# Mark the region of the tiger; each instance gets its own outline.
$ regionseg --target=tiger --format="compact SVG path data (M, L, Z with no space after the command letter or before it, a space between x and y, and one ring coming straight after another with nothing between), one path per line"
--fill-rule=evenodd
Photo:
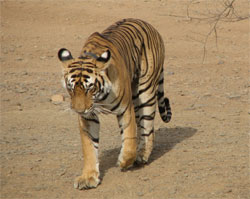
M170 121L172 115L169 98L164 97L164 72L163 67L165 56L165 49L163 39L156 29L151 25L143 20L128 18L119 21L110 26L102 32L96 32L90 35L83 46L79 58L73 58L71 52L65 48L61 48L58 52L58 58L62 64L63 76L63 81L71 99L71 108L78 114L78 118L84 161L82 175L76 178L74 182L74 188L79 189L87 189L96 187L101 183L100 176L98 154L100 122L98 117L99 113L116 115L122 139L122 144L117 164L122 170L126 170L136 164L146 164L153 149L154 136L154 121L156 110L156 102L158 102L158 107L161 118L166 123Z

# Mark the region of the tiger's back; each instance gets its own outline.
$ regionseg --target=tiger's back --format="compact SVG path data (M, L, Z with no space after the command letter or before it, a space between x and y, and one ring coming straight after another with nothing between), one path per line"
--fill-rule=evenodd
M117 22L109 27L100 34L97 34L110 42L112 46L116 49L121 56L124 62L125 62L125 66L129 73L131 80L137 77L138 73L145 74L152 74L152 78L157 77L157 75L152 71L160 71L163 66L164 61L165 53L164 43L160 35L154 27L146 22L136 19L124 19ZM91 36L83 48L81 54L84 54L84 51L93 50L100 47L99 45L93 47L93 41ZM151 59L154 63L151 69L146 62ZM103 44L107 46L107 43Z

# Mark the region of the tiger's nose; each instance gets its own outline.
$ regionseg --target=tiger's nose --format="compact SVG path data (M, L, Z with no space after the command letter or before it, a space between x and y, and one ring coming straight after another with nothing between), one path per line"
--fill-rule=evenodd
M79 106L73 105L71 103L71 109L72 109L77 112L85 112L85 109Z

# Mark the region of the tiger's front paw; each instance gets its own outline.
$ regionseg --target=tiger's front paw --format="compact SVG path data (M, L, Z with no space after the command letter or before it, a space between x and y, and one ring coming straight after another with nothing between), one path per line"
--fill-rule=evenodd
M95 171L91 172L90 172L82 175L76 178L74 182L74 188L77 189L81 190L84 189L95 188L100 184L99 173Z
M133 166L133 164L136 158L136 151L123 151L125 152L121 152L118 159L118 163L117 163L120 168L123 169L127 169Z

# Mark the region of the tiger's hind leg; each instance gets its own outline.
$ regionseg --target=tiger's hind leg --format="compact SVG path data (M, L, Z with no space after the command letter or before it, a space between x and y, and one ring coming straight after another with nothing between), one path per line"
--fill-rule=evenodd
M137 158L136 162L139 164L143 164L147 163L151 153L153 149L154 137L154 122L155 114L156 100L156 96L153 91L153 95L151 92L140 93L138 101L139 101L137 107L135 107L136 113L138 112L139 117L137 119L137 123L138 141L139 139Z
M136 130L137 134L137 146L139 146L140 141L140 137L139 132L140 134L140 128L139 123L140 119L139 108L138 109L139 105L138 90L138 79L134 80L134 81L132 85L132 98L134 106L135 117L137 126Z
M121 128L122 142L122 147L119 156L118 161L118 165L123 169L127 169L131 167L136 159L136 150L137 146L136 141L136 124L135 119L134 106L130 103L122 114L117 116L119 127Z

